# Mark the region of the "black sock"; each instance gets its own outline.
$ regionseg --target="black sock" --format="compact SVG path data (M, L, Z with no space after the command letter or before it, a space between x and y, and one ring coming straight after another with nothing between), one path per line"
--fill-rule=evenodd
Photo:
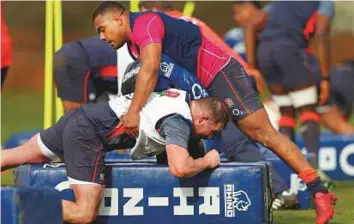
M295 135L294 128L285 126L280 126L279 128L279 132L288 137L291 141L295 142Z
M303 139L304 145L309 153L317 153L317 152L319 148L319 144L320 126L318 122L317 122L309 120L303 122L300 131Z
M320 178L316 178L316 179L306 184L308 189L310 190L313 195L315 195L317 193L327 193L328 191L321 181Z

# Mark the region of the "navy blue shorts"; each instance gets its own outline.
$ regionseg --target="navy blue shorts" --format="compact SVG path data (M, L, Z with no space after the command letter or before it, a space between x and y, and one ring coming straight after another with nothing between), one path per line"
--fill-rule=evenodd
M271 41L260 41L257 52L257 63L260 71L264 77L266 81L269 86L275 85L279 85L285 88L290 91L293 90L310 85L316 85L315 77L314 76L309 65L309 55L307 54L305 49L300 49L294 46L290 43L279 41L275 42Z
M208 91L211 96L217 97L224 100L229 107L232 117L232 121L238 121L244 118L262 108L263 108L263 104L259 99L257 93L255 84L252 77L247 74L241 64L232 58L229 63L220 71L209 86Z
M47 152L48 150L64 160L66 167L68 177L74 180L97 183L100 184L105 185L108 170L104 163L104 155L106 151L110 151L117 148L107 146L104 136L110 135L115 126L119 123L119 119L115 116L113 111L109 109L108 103L94 104L87 105L87 111L97 111L93 113L97 116L92 121L85 113L85 108L75 108L67 113L53 126L40 132L40 137ZM121 143L125 139L121 136L116 136L115 140Z
M66 46L65 46L56 53L54 57L54 78L57 89L58 97L65 101L70 101L84 104L97 102L97 99L108 92L113 94L117 94L117 78L101 78L99 72L99 68L91 68L88 61L87 57L79 44L71 44Z
M77 108L70 111L66 114L52 127L40 132L40 137L45 146L52 152L64 160L66 167L68 177L76 180L96 183L104 185L106 180L107 173L107 169L104 163L104 154L103 145L97 135L95 126L86 118L81 108Z

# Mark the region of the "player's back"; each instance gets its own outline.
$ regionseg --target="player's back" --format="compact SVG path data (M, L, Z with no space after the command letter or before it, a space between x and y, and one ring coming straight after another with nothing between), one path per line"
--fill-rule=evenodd
M202 84L206 87L210 84L219 71L230 61L230 55L222 50L203 35L201 33L198 26L194 25L193 23L171 17L163 13L159 12L145 11L147 12L135 13L130 13L130 23L132 31L132 38L134 43L145 41L143 38L149 35L147 21L152 22L155 18L159 17L157 25L155 21L155 29L159 29L162 24L164 28L163 33L158 34L160 39L162 36L162 53L167 55L179 65L191 72L197 74ZM135 49L135 53L138 54L137 50Z
M314 30L315 23L317 15L317 11L319 7L319 1L273 1L270 6L268 12L269 16L264 28L259 37L261 41L264 40L274 40L272 41L286 40L295 44L301 47L307 47L308 43L308 39L311 34Z
M198 52L202 42L201 35L199 30L196 26L191 23L187 22L183 20L176 19L159 12L146 11L146 12L135 13L131 13L130 18L131 23L130 23L133 33L135 28L135 23L140 17L145 15L150 14L158 15L161 19L164 26L163 47L162 51L172 57L175 62L196 73Z
M77 41L78 44L81 45L85 52L88 58L90 65L93 67L112 65L116 65L117 63L117 54L115 50L108 44L101 40L100 40L98 36L94 36L92 37Z
M201 20L197 18L184 16L182 12L175 10L170 11L166 12L166 14L172 17L179 19L182 19L191 22L199 27L202 32L203 37L204 36L221 49L229 54L241 64L244 66L248 66L243 56L239 55L239 53L237 50L236 52L227 44L224 41L213 29Z

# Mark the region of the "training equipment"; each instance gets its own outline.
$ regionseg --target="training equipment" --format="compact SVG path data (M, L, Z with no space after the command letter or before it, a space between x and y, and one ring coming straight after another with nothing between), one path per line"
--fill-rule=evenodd
M194 1L188 1L187 3L186 1L183 11L183 15L190 17L192 16L196 6Z
M320 148L317 155L318 161L318 165L319 169L323 171L330 179L335 180L354 180L354 135L337 135L330 133L322 133L320 137ZM306 151L302 140L300 136L297 136L296 140L297 144L300 148L303 148L302 151Z
M111 182L106 185L104 198L100 206L98 220L94 223L103 223L107 224L114 223L186 223L271 223L271 193L268 172L269 167L264 163L230 163L222 164L218 169L203 172L195 177L182 179L176 178L169 173L167 166L147 162L143 163L128 163L106 163L111 170L108 178ZM32 165L20 166L16 172L16 184L24 186L51 187L61 191L62 198L73 200L73 195L68 182L64 165L58 164L46 164L42 165Z
M32 224L39 223L62 224L62 209L59 191L52 189L48 188L28 187L1 187L1 223L6 224Z
M46 0L45 31L45 72L44 95L44 112L43 119L44 129L48 128L54 124L63 114L63 107L60 99L56 95L56 90L54 86L53 79L53 53L61 48L63 36L62 31L62 11L61 0L54 1L50 0ZM55 97L55 122L53 119L53 100ZM54 52L53 49L53 44L54 46Z

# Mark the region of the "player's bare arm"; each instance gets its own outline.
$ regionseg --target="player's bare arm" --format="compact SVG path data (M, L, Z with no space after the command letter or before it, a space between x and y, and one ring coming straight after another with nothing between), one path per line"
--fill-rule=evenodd
M325 15L319 15L317 20L316 27L315 38L318 46L318 53L322 77L322 79L320 89L320 103L321 105L325 103L328 99L330 92L329 74L330 54L330 22L331 18Z
M207 169L216 168L220 163L220 158L219 153L215 150L210 151L203 157L197 159L193 159L190 155L186 149L178 145L170 144L171 145L166 145L166 149L168 161L169 169L172 174L177 177L182 178L191 177Z
M264 26L266 21L267 21L268 15L265 11L261 10L260 10L249 23L246 27L245 30L245 37L246 51L246 55L248 63L251 68L255 68L256 66L256 38L257 32L258 32L263 29Z
M125 117L124 122L124 126L128 135L135 137L138 135L139 113L143 106L146 102L148 97L153 91L155 87L158 77L159 64L161 59L161 43L152 43L147 45L142 49L141 54L141 68L137 76L136 86L135 87L133 99L128 112Z

